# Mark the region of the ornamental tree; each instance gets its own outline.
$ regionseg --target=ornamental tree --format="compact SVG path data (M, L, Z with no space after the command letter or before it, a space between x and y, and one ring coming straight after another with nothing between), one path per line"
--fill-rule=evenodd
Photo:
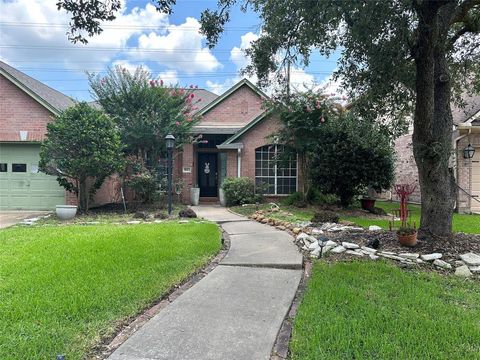
M170 133L176 137L176 145L179 147L186 142L190 141L190 129L199 121L199 117L195 114L197 104L201 99L196 98L192 86L188 89L165 85L162 80L154 80L149 72L140 66L132 73L119 65L108 70L106 76L89 74L89 81L95 99L118 126L125 153L129 155L134 155L144 160L148 157L152 164L157 164L159 159L165 152L165 136Z
M89 201L108 176L120 170L123 165L120 137L112 119L103 112L93 108L83 101L62 112L51 122L47 126L46 140L41 145L39 169L47 174L57 176L57 182L67 190L74 192L79 200L79 208L83 211L89 211Z
M323 192L337 195L340 199L342 206L349 206L356 196L365 193L369 187L379 191L390 188L394 178L394 151L390 140L382 126L367 120L359 118L352 112L333 114L324 120L325 122L311 130L317 138L317 142L312 142L309 151L310 180Z

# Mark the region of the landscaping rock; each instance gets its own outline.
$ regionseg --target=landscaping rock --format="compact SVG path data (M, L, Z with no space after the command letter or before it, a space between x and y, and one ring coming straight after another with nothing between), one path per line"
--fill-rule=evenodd
M346 242L342 242L342 246L346 248L347 249L356 249L360 248L360 246L354 243Z
M134 224L139 224L142 222L140 221L128 221L127 224L131 224L136 225Z
M148 219L149 216L147 212L143 211L137 211L134 215L133 217L136 218L144 219L144 220Z
M310 253L311 258L318 258L320 254L321 248L319 247L315 249Z
M421 256L417 253L400 253L397 255L406 259L415 260Z
M461 260L465 262L467 265L472 266L480 266L480 255L471 252L461 255L460 256Z
M472 273L480 273L480 266L470 266L469 269Z
M364 246L361 247L362 250L367 252L370 253L374 254L378 251L376 249Z
M363 253L352 250L346 250L345 254L353 255L362 257L363 256L365 255Z
M383 253L378 254L386 258L399 261L404 262L405 262L405 259L396 255L394 255Z
M455 271L455 275L457 276L464 277L468 277L472 276L472 273L468 267L469 266L464 265L463 266L457 267Z
M318 242L316 241L314 242L313 242L309 245L307 245L307 248L310 250L320 249L320 246Z
M311 231L312 235L319 235L324 233L324 231L320 229L316 228L313 228Z
M382 230L382 228L378 226L374 225L370 225L368 229L370 231L378 231Z
M434 265L441 268L446 269L450 269L453 267L450 264L444 261L439 259L435 259L433 262Z
M442 258L442 254L440 253L431 253L433 254L428 254L422 255L420 256L422 260L427 261L431 261Z
M167 219L168 217L168 215L166 213L158 212L156 214L155 212L154 218L157 219Z
M194 210L190 208L188 208L180 210L179 215L179 217L184 218L196 218L197 216L197 215Z
M340 245L336 247L331 250L332 254L333 253L339 254L342 253L346 251L346 248L344 246Z
M380 241L377 239L371 239L367 242L366 246L370 248L377 249L380 245Z
M419 257L418 259L417 257L416 262L417 264L421 264L425 262L421 259Z
M292 229L292 232L295 234L299 234L301 231L301 229L297 227L296 227Z
M367 256L369 256L371 260L376 260L380 258L380 257L372 253L371 253Z

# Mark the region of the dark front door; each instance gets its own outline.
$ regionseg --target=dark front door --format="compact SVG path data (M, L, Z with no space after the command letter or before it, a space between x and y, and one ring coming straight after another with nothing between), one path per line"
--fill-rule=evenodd
M200 197L216 197L218 192L218 184L217 163L218 153L198 153L198 180L200 191Z

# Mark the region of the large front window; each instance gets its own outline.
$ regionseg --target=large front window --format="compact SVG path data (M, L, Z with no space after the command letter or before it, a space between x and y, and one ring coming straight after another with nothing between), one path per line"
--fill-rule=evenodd
M257 148L255 152L255 179L257 188L262 189L264 194L275 195L291 194L296 191L297 175L297 162L295 156L288 157L284 154L285 148L283 145L267 145L262 147Z

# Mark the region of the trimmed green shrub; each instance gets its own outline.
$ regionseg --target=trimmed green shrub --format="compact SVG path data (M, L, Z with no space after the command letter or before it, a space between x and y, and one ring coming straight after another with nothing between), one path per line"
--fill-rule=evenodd
M321 210L316 212L315 213L313 217L312 216L311 222L315 224L322 223L330 222L331 223L338 223L339 219L339 214L336 213L332 211L326 210Z
M338 203L339 199L336 195L332 194L327 194L323 193L319 190L314 188L311 188L307 194L306 197L306 201L311 204L314 205L333 205Z
M222 184L222 188L224 192L227 204L229 206L249 204L262 201L262 196L255 193L255 185L252 179L247 177L243 177L237 178L227 177Z
M282 200L282 204L289 206L293 206L301 208L306 207L307 203L304 194L301 192L294 192L287 197Z

